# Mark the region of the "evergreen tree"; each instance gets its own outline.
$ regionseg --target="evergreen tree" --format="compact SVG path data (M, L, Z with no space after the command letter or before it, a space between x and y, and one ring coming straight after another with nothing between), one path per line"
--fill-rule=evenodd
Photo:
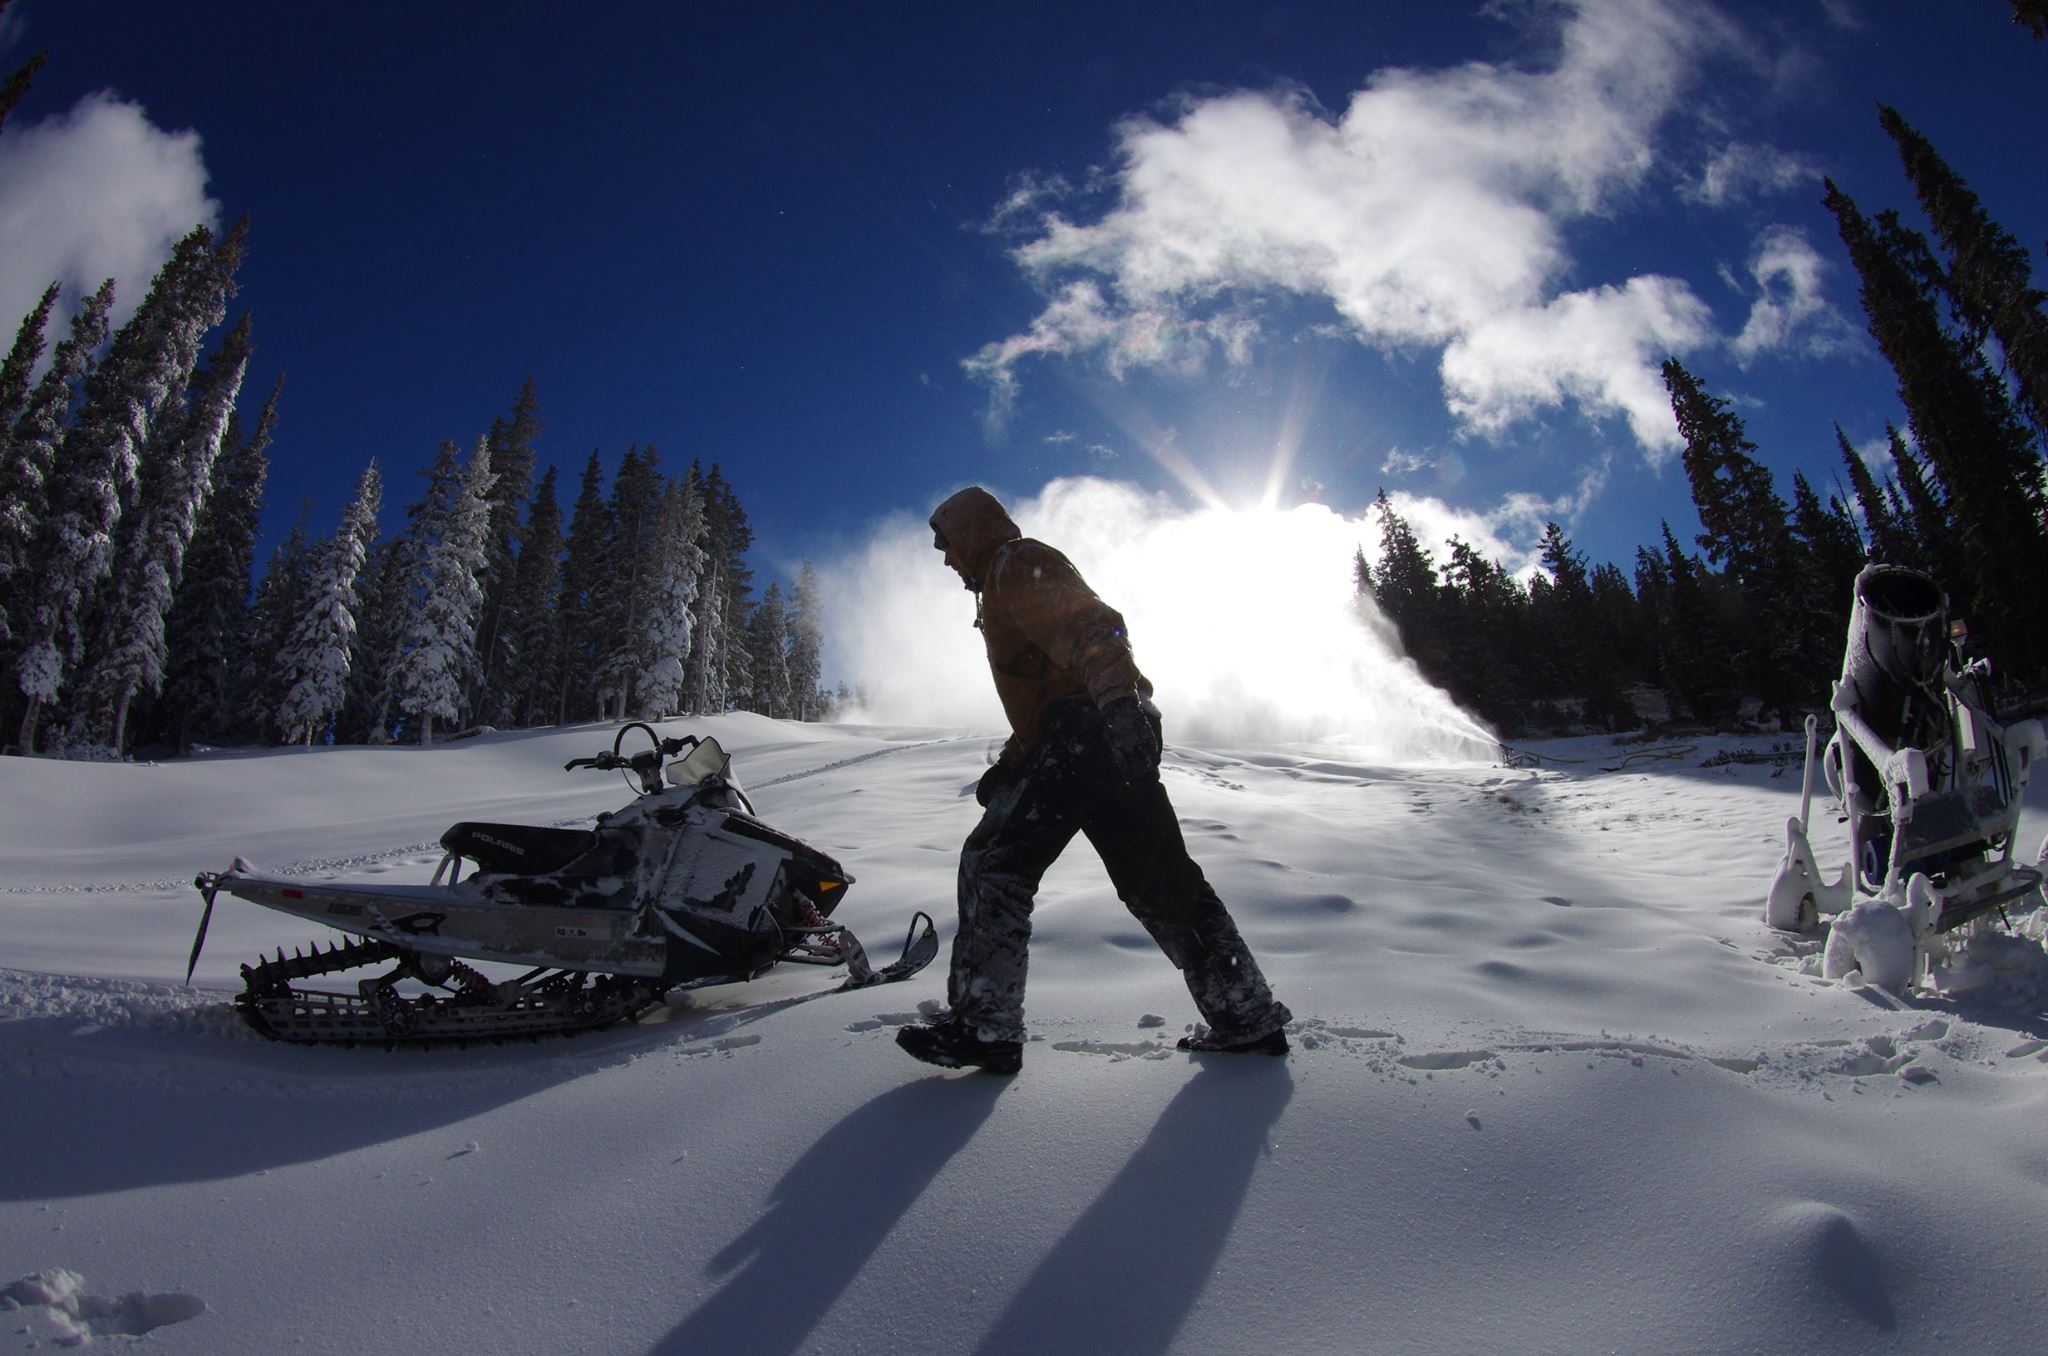
M290 739L302 738L309 747L328 727L345 700L357 631L358 579L370 547L378 535L377 519L381 506L381 477L374 458L369 464L334 536L324 541L314 553L308 583L308 603L277 661L287 687L274 723Z
M1855 501L1863 525L1865 554L1870 561L1916 568L1925 568L1911 525L1893 507L1862 458L1851 445L1845 433L1836 425L1836 436Z
M610 507L601 491L602 472L598 453L593 449L583 471L562 558L560 604L562 661L557 723L593 718L596 713L594 675L598 645L597 609L602 600L609 542L611 536Z
M32 375L45 350L47 321L61 290L59 284L53 283L46 290L39 303L21 323L14 344L0 365L0 443L4 443L6 429L10 431L26 407Z
M417 576L408 581L410 605L404 615L394 684L400 709L418 723L420 744L431 744L435 721L458 722L464 713L464 695L476 658L476 624L482 600L479 579L487 551L492 476L489 439L480 438L465 468L453 442L446 442L429 474L429 491L411 525L417 532Z
M416 573L407 567L416 544L412 537L403 534L371 544L358 577L356 627L345 697L335 722L338 740L386 745L394 740L395 679L402 642L401 625L405 616L409 583Z
M694 605L702 576L704 515L694 467L681 481L669 484L663 492L661 518L649 552L649 567L633 626L640 649L640 671L634 679L635 708L650 719L669 714L679 708L686 664L693 645Z
M729 710L741 699L752 673L744 627L751 593L751 572L743 558L752 541L751 529L734 491L715 463L702 480L707 528L705 576L699 591L692 652L684 694L686 709L710 715Z
M1445 664L1440 674L1429 675L1463 706L1507 733L1526 728L1531 687L1527 665L1527 598L1518 582L1471 545L1454 536L1448 544L1449 559L1443 571L1438 604Z
M302 501L300 514L284 541L274 548L254 595L247 646L239 652L249 661L244 682L237 688L237 724L267 742L291 739L291 732L278 729L274 716L282 708L286 685L284 671L276 660L285 650L300 617L305 613L311 593L314 548L310 532L311 498Z
M1444 669L1443 647L1437 619L1439 583L1435 567L1418 542L1410 525L1393 508L1383 489L1374 501L1381 527L1381 548L1377 567L1371 572L1370 585L1382 613L1396 626L1404 649L1426 676L1438 682Z
M1906 173L1951 263L1941 279L1973 347L1981 345L1987 336L1997 338L2020 402L2038 430L2048 431L2048 294L2033 285L2029 251L2017 239L1993 222L1968 184L1948 166L1931 144L1890 106L1880 106L1880 123L1899 149Z
M1780 610L1795 588L1796 564L1786 505L1773 489L1769 471L1752 455L1757 449L1725 402L1707 393L1677 359L1669 359L1662 368L1684 449L1683 460L1704 532L1696 538L1709 561L1724 567L1737 614L1729 635L1740 646L1733 657L1743 686L1758 695L1764 712L1788 720L1805 701L1801 657L1815 641Z
M220 319L242 249L243 228L239 226L217 250L207 228L198 227L178 243L137 311L115 336L106 358L88 379L77 421L61 442L50 482L50 506L34 547L32 596L37 600L16 661L16 683L27 701L18 746L32 752L41 708L54 699L83 657L88 614L112 565L118 523L135 502L139 464L160 416L184 389L197 362L202 336Z
M779 585L771 583L749 617L747 626L751 666L748 685L752 711L772 718L787 719L791 713L791 689L787 654L788 638L788 617Z
M1735 658L1737 622L1731 592L1696 559L1684 553L1666 522L1662 527L1663 555L1654 590L1646 590L1639 573L1638 593L1655 593L1659 610L1660 672L1665 686L1681 699L1696 721L1718 728L1728 728L1740 715L1742 682Z
M662 547L658 540L663 510L663 482L657 450L650 446L643 451L636 445L628 450L615 477L607 515L610 531L605 543L604 567L596 579L590 602L594 621L592 679L600 712L607 718L620 717L638 705L633 699L632 685L645 669L656 646L647 639L647 629L663 623L644 614L641 605L661 571Z
M496 477L491 496L491 518L487 538L487 560L481 578L484 600L478 640L479 676L473 702L482 720L496 724L510 724L515 702L507 672L510 659L507 641L509 599L513 590L522 519L531 495L536 442L541 428L533 379L526 379L508 419L495 422L489 436L492 466Z
M238 416L232 414L185 560L185 569L164 628L170 663L159 708L155 736L182 750L196 738L263 737L269 733L244 699L253 688L258 670L251 660L253 570L268 463L268 450L275 433L283 385L280 375L247 434Z
M79 685L94 740L118 751L126 747L129 710L136 698L153 699L163 686L168 664L165 625L226 429L251 358L251 322L246 313L224 340L208 369L195 382L193 397L179 419L159 424L160 438L143 466L136 508L121 520L122 546L111 571L107 597L100 610L94 650L81 674Z
M562 614L558 606L563 548L562 516L556 488L557 470L550 465L532 493L528 518L521 532L521 544L501 624L505 686L510 696L513 722L522 725L550 722L559 716Z
M817 576L810 562L802 561L790 600L788 670L792 718L802 721L824 720L830 703L822 684L823 608Z
M87 299L72 321L67 338L57 346L47 369L26 398L11 425L0 427L0 543L0 657L8 661L0 671L11 674L17 630L23 629L34 604L31 569L35 542L47 512L50 476L64 432L64 420L93 367L94 355L105 340L114 284L109 280ZM10 696L15 684L3 684ZM10 705L0 700L0 710Z
M1814 639L1802 656L1801 670L1809 700L1824 702L1839 666L1841 641L1846 632L1855 578L1864 564L1864 551L1846 505L1839 498L1826 506L1804 475L1795 472L1792 532L1799 545L1799 581L1793 604L1800 616L1798 631Z
M23 65L0 82L0 126L4 126L8 116L26 95L36 74L46 62L48 52L38 52ZM0 11L4 11L9 0L0 0Z
M2028 681L2048 673L2048 631L2033 623L2039 599L2048 593L2048 551L2043 551L2044 506L2041 456L2011 406L2005 386L1977 348L1944 330L1932 286L1939 273L1925 239L1900 225L1895 213L1881 213L1874 224L1830 181L1826 198L1861 278L1861 293L1871 332L1894 370L1915 442L1939 488L1963 550L1961 576L1940 581L1963 611L1973 613L1999 674Z
M1541 560L1550 577L1545 581L1540 575L1530 588L1530 612L1533 632L1541 652L1548 653L1564 695L1579 698L1585 720L1605 730L1623 729L1632 723L1632 712L1624 698L1615 654L1602 643L1590 573L1585 561L1557 522L1548 522L1541 543Z
M2014 23L2028 30L2036 41L2048 40L2048 0L2011 0Z

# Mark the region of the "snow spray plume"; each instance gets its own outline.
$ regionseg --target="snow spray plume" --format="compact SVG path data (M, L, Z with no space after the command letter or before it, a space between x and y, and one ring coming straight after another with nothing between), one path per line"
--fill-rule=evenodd
M1353 555L1377 528L1314 504L1283 510L1176 509L1123 484L1087 478L1055 480L1035 498L1010 506L1022 529L1067 553L1093 587L1126 617L1139 665L1156 685L1169 736L1213 743L1326 741L1387 761L1493 761L1499 756L1496 736L1423 678L1401 651L1392 625L1354 591ZM891 723L1004 729L973 623L973 600L939 561L923 519L904 515L884 522L861 554L830 564L821 575L832 621L833 668L866 693L865 718Z

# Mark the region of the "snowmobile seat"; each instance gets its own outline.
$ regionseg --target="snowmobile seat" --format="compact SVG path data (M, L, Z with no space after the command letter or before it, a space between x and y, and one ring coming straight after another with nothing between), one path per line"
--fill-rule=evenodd
M461 821L448 829L439 841L447 852L473 861L481 871L539 875L557 871L600 844L595 830Z

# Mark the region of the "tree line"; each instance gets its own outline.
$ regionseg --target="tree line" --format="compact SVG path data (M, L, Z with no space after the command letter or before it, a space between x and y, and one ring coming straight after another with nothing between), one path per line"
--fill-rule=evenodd
M1971 651L1990 659L1999 699L2014 704L2048 686L2048 492L2042 455L2048 432L2048 294L2034 285L2028 248L1991 218L1967 183L1894 108L1880 108L1879 123L1893 142L1933 237L1906 224L1895 209L1868 216L1830 179L1823 195L1856 270L1869 331L1894 373L1907 427L1886 430L1891 470L1881 482L1838 425L1834 431L1846 483L1825 498L1798 472L1787 504L1734 411L1674 358L1662 366L1701 530L1688 548L1665 521L1657 544L1637 548L1632 579L1611 563L1592 568L1555 521L1541 540L1541 570L1525 584L1470 545L1453 538L1440 565L1382 493L1377 502L1379 562L1355 558L1356 585L1392 620L1418 668L1465 706L1510 736L1637 724L1630 688L1660 688L1676 717L1723 729L1748 716L1789 726L1810 711L1824 711L1840 668L1855 575L1868 562L1925 569L1948 592L1951 616L1968 618Z
M252 568L282 381L248 421L237 406L252 354L252 320L244 313L206 354L207 335L224 321L247 236L246 220L218 239L202 226L181 239L131 318L109 337L111 281L84 299L44 365L55 284L22 323L0 369L0 732L19 751L125 752L141 744L422 740L462 724L523 725L748 708L783 718L820 719L833 702L821 687L822 618L815 576L807 563L788 596L777 583L754 599L746 512L717 464L668 476L653 445L631 447L606 493L598 452L591 452L565 524L554 466L534 481L539 404L530 380L510 410L466 451L443 443L401 531L381 536L382 470L371 461L333 532L315 538L305 513L258 577Z

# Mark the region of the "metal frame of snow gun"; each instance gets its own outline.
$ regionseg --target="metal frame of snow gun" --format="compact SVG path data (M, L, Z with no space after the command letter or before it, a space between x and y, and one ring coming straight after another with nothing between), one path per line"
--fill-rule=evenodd
M1948 628L1947 598L1932 577L1913 569L1872 565L1857 576L1842 672L1829 701L1837 726L1819 761L1850 828L1850 861L1833 883L1821 877L1805 831L1815 763L1814 721L1810 718L1801 816L1787 823L1787 850L1766 901L1765 921L1779 929L1805 931L1826 914L1846 915L1830 928L1822 973L1836 979L1860 970L1868 981L1893 990L1930 985L1936 966L1958 949L1947 937L2042 890L2042 870L2012 860L2025 787L2048 742L2038 719L2000 725L1989 712L1986 661L1963 662ZM1874 898L1857 901L1859 887Z

